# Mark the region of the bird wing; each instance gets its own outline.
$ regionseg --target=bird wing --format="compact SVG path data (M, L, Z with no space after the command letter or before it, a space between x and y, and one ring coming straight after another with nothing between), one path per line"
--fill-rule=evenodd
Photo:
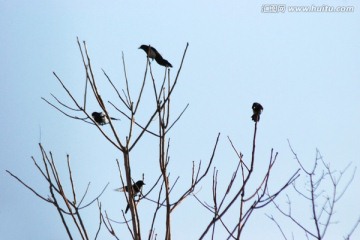
M151 45L150 48L151 49L150 54L152 51L154 55L153 59L154 57L155 59L159 57L162 58L161 54L153 47Z

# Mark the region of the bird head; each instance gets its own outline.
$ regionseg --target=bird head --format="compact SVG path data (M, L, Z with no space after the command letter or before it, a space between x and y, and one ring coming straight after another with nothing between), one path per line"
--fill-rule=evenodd
M96 117L101 115L101 113L95 112L93 112L92 115L92 117Z
M261 113L263 109L262 105L260 103L254 102L252 106L253 111L259 113Z
M148 47L147 45L142 45L137 49L144 49L142 50L147 51Z
M136 185L140 187L146 184L141 180L140 180L136 182Z

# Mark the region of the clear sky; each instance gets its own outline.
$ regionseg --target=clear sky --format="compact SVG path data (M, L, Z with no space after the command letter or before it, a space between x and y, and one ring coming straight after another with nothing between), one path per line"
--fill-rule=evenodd
M221 138L214 165L219 169L219 187L224 186L236 163L236 158L227 140L228 135L246 159L250 158L253 123L250 118L252 102L258 101L265 107L258 127L257 164L268 161L271 148L280 153L272 181L274 188L295 171L297 167L287 143L288 138L305 165L311 167L317 147L333 169L341 170L350 162L352 167L359 166L360 130L360 6L358 1L343 0L333 1L187 1L38 1L0 0L0 100L2 108L0 144L1 152L0 171L0 234L3 239L66 239L66 233L54 208L37 198L4 171L11 170L46 196L47 188L29 157L41 160L37 144L41 141L45 148L52 151L61 171L66 172L66 153L70 154L78 190L83 193L89 180L91 184L89 197L94 196L109 182L109 187L102 198L103 206L115 219L120 220L120 210L125 208L125 198L112 190L120 185L115 159L121 156L100 134L94 126L67 118L42 101L41 96L51 100L50 92L69 103L66 94L51 73L56 72L77 97L83 97L84 73L76 39L86 40L97 80L102 88L102 96L117 102L101 71L102 67L113 80L121 84L124 80L121 57L123 51L126 59L128 77L136 88L142 80L146 61L144 52L137 48L142 44L152 44L174 65L170 75L175 76L187 41L189 48L174 97L173 114L180 113L187 103L191 105L171 133L171 170L172 181L181 176L176 195L188 185L192 161L208 160L218 131ZM175 212L173 219L174 239L197 239L212 216L195 201L194 197L190 197ZM327 239L340 239L349 231L360 214L357 192L360 186L360 174L358 171L354 180L338 206L332 227ZM156 141L150 137L145 137L133 154L133 173L135 178L145 174L145 182L151 185L158 176ZM280 231L263 213L277 214L271 207L254 215L244 233L244 239L281 239ZM288 6L354 6L354 12L288 12ZM211 174L209 180L201 184L200 197L210 203ZM309 205L299 204L299 218L306 222L311 221ZM93 208L85 212L89 228L94 230L98 219ZM293 230L298 239L305 239L304 235L278 215L285 225L288 237ZM269 13L268 4L286 4L285 12ZM139 211L145 214L155 206L144 202L139 205ZM154 63L154 74L161 79L163 69ZM144 233L150 217L144 216ZM218 239L225 239L225 232L219 231ZM360 230L356 231L353 239L360 239ZM93 100L88 107L97 110ZM164 238L159 225L159 239ZM286 203L282 195L279 203ZM141 109L147 111L146 102ZM108 239L104 232L101 239ZM117 227L124 232L124 226Z

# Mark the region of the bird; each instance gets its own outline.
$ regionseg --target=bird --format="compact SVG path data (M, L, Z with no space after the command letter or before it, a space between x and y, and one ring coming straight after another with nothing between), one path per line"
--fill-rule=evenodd
M260 114L262 113L263 109L262 105L260 103L254 102L252 106L253 114L251 117L254 122L258 122L260 119Z
M134 195L138 193L141 189L143 185L147 185L141 180L137 181L134 185L133 183L132 188L133 189ZM128 186L126 186L124 187L115 189L115 191L123 192L125 192L123 191L128 192Z
M138 194L141 190L143 185L147 185L141 180L137 181L134 185L133 183L132 188L134 196ZM115 189L115 191L123 192L125 192L123 191L128 192L129 190L128 186L126 186L124 187ZM126 207L125 213L127 213L130 207L128 203Z
M139 49L143 49L147 55L147 56L153 60L155 59L156 62L160 65L166 67L172 67L172 64L162 57L160 53L153 47L145 45L141 45L139 48Z
M93 118L96 123L100 125L104 125L110 122L109 121L109 120L103 112L93 112L92 115ZM120 120L112 117L109 117L113 120Z

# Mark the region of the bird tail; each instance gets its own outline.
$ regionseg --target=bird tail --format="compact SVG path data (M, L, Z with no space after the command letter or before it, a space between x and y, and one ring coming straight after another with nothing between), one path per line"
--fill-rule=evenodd
M113 120L119 120L119 121L121 120L116 118L110 117L112 121Z
M166 60L164 58L165 67L169 67L172 68L173 67L171 63L170 63Z
M156 62L160 65L164 66L165 67L172 67L171 63L170 63L165 59L162 58L162 57L159 57L155 58Z
M125 213L127 213L130 207L129 208L129 203L126 208Z
M124 188L116 188L118 189L114 189L114 191L123 192L124 192Z

